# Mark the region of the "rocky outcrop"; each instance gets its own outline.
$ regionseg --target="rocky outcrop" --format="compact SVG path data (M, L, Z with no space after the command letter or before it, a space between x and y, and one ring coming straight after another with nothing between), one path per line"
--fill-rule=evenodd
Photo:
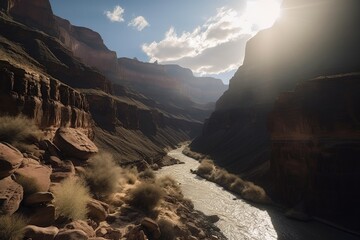
M358 216L360 209L357 204L360 200L359 194L354 189L360 182L359 172L360 168L357 162L360 156L360 99L359 95L360 87L360 74L348 74L326 77L322 77L301 83L293 92L284 93L277 99L269 121L272 143L271 172L275 180L274 184L278 198L288 205L293 206L302 203L306 210L314 214L329 217L336 216L337 220Z
M216 110L205 124L202 135L191 144L192 150L210 154L216 159L217 163L234 171L241 172L250 177L255 173L262 175L269 165L268 161L270 157L270 135L267 128L267 118L276 98L281 92L293 90L298 82L319 76L360 71L360 51L358 45L360 38L360 32L356 24L360 19L360 2L355 0L304 1L290 0L284 0L282 16L271 28L260 32L247 43L244 63L238 70L230 82L229 88L216 103ZM258 169L253 168L260 165Z
M80 58L86 64L97 68L101 71L107 73L115 73L117 68L117 57L116 52L110 50L105 46L101 37L98 33L93 31L90 29L71 25L69 21L56 16L55 17L56 22L59 27L60 33L59 38L64 45L72 51L75 56Z
M69 157L73 157L78 159L85 160L89 159L93 155L98 152L98 149L94 143L84 134L80 131L74 128L59 128L56 133L54 139L54 144L61 150L63 154Z
M23 155L15 148L8 144L4 143L0 143L0 179L10 176L21 164L23 160Z
M17 211L21 202L23 198L23 187L11 179L11 177L7 177L0 180L0 213L1 215L8 214L10 215Z
M44 228L33 225L29 225L25 227L24 231L24 235L26 239L31 238L31 239L48 240L53 240L57 234L58 234L59 230L58 228L53 226Z
M0 8L4 10L19 21L44 31L44 32L51 33L51 35L57 36L59 34L53 14L49 0L39 0L35 1L19 0L2 0L1 3Z

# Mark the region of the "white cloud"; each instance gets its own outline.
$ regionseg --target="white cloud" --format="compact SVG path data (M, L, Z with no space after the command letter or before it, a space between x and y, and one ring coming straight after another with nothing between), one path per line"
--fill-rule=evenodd
M149 57L152 62L156 60L161 63L176 63L191 69L196 73L201 75L210 74L217 74L236 69L243 63L243 53L246 41L254 34L251 30L246 20L241 17L235 9L227 8L222 8L218 10L216 15L210 18L201 26L196 27L192 32L185 32L178 34L173 26L165 33L165 37L161 41L143 44L142 49Z
M116 5L112 11L105 11L105 14L110 21L113 22L123 22L124 20L123 15L125 10L120 6L118 4L117 7Z
M139 16L133 19L129 22L128 26L132 26L138 30L138 31L142 31L145 27L149 26L149 24L146 19L143 16Z

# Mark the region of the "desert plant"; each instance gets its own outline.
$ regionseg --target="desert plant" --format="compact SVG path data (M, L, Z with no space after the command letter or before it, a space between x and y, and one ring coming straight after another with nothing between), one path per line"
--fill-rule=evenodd
M163 197L164 194L162 190L158 185L147 183L141 183L133 188L129 193L128 199L127 200L129 204L137 208L145 211L148 212L154 209L160 202Z
M133 184L137 181L138 175L137 169L134 167L132 168L126 168L122 169L120 176L122 181L128 184Z
M201 176L207 175L211 174L214 169L214 165L213 161L207 159L203 159L205 160L202 160L199 166L198 165L197 174L199 174Z
M156 182L160 187L165 188L170 188L178 190L180 190L180 188L178 182L171 177L169 176L162 176L164 177L160 177Z
M260 203L267 203L270 201L264 189L256 185L251 182L246 182L244 186L244 188L241 193L241 196L245 199L253 202Z
M40 131L38 127L33 120L21 115L17 116L0 116L0 141L7 142L15 146L18 144L22 143L22 145L25 143L33 143L40 140L43 136L42 132Z
M90 198L89 189L85 185L83 181L77 178L67 178L54 188L54 204L56 208L58 215L72 220L77 220L86 219L87 212L88 212L86 207L88 202Z
M22 240L24 236L24 228L27 224L27 222L24 217L20 215L15 214L13 215L6 215L0 216L0 239L13 240Z
M16 182L20 184L23 188L24 194L26 195L30 195L34 193L40 192L41 190L38 183L36 179L27 177L22 175L17 175L16 178Z
M98 154L93 157L88 161L89 165L86 169L85 175L85 179L92 192L98 195L103 195L101 194L107 195L116 191L118 187L118 183L120 178L120 176L122 169L115 163L111 154L102 152Z
M170 221L166 219L162 218L157 222L157 223L160 229L161 234L159 239L162 240L171 240L175 239L176 234L175 236L174 224Z
M156 176L155 175L154 171L152 169L148 168L138 174L139 178L146 180L154 180Z

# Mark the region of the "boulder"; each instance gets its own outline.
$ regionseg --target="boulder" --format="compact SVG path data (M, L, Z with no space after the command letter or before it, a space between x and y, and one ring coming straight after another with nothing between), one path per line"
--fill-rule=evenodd
M4 178L11 175L21 164L23 159L23 156L20 151L10 145L6 143L0 143L0 179Z
M81 220L77 220L70 223L65 226L65 229L75 229L84 231L88 237L96 237L94 229L90 226L89 226L87 222Z
M98 237L102 237L106 239L119 240L121 237L121 231L116 229L114 229L110 227L103 227L105 226L101 227L96 231L96 236Z
M63 127L58 129L55 135L54 140L55 145L66 155L70 157L78 158L79 159L86 160L94 154L98 152L98 149L94 143L84 134L80 130L72 128L65 128Z
M6 177L8 178L1 179L0 182L0 214L12 214L18 210L21 200L22 202L23 196L23 187L11 179L11 177Z
M141 226L145 229L146 229L148 233L152 236L152 239L159 239L161 235L160 229L158 225L155 221L151 219L146 217L141 222Z
M55 240L88 240L88 237L84 231L75 229L69 230L71 229L61 229L57 235L56 234Z
M106 207L107 204L97 200L93 199L92 199L88 202L87 206L88 210L89 210L88 215L90 218L95 220L99 222L104 221L108 215Z
M51 226L55 221L56 216L55 213L55 209L54 205L50 204L46 206L42 206L35 208L32 209L32 213L29 216L29 224L38 226L43 227Z
M58 233L59 231L58 227L52 226L44 228L33 225L29 225L25 227L24 232L25 239L29 239L30 238L34 240L53 240Z
M33 188L39 192L46 192L49 190L50 184L50 177L52 170L48 167L43 165L35 164L28 164L23 167L16 170L15 173L16 177L19 178L27 179L33 183L31 184L34 184ZM25 189L26 190L26 186L23 186ZM24 184L23 182L20 184Z
M28 206L45 203L49 203L49 202L53 201L54 197L54 195L50 192L39 192L32 194L24 198L24 204Z

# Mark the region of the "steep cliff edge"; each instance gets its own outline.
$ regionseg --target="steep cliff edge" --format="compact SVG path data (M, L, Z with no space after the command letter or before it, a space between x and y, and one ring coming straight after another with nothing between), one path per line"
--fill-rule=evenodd
M269 128L271 135L271 171L274 181L275 192L277 199L290 206L302 204L306 211L332 220L360 230L356 220L360 212L359 204L360 198L359 192L355 190L360 183L360 166L358 162L360 155L360 74L351 74L322 77L303 82L296 87L295 91L281 94L275 103L269 119Z
M88 52L88 58L96 59L97 53L102 63L106 59L117 62L116 54L108 50L103 43L99 34L85 28L75 27L66 21L62 22L54 16L55 25L46 25L52 29L41 26L42 19L38 19L34 12L21 15L25 10L20 8L29 6L29 11L36 11L36 7L29 2L15 1L1 1L0 22L0 69L1 73L0 94L1 101L0 110L2 114L16 115L21 113L35 119L38 124L44 129L54 131L61 126L66 126L82 128L90 137L97 136L95 140L101 147L113 153L120 162L133 162L145 160L149 162L160 161L165 154L165 148L174 146L181 141L187 140L199 131L202 123L179 111L175 114L171 114L154 101L125 87L113 84L104 75L94 68L86 64L96 64L92 62L83 63L76 55ZM47 7L38 7L38 14L52 15L51 6L44 3ZM55 30L59 30L59 35L53 34ZM74 49L70 46L80 46Z
M328 75L351 72L356 72L360 70L360 52L358 45L360 38L360 33L356 23L360 21L359 1L353 0L306 1L284 0L282 17L269 29L260 32L247 43L244 64L238 70L230 82L229 88L217 102L216 110L206 122L202 135L192 143L193 150L208 153L218 160L219 164L239 172L247 172L262 163L269 167L267 162L270 157L270 137L267 127L267 117L277 96L282 92L292 90L300 80L309 79L322 75Z

